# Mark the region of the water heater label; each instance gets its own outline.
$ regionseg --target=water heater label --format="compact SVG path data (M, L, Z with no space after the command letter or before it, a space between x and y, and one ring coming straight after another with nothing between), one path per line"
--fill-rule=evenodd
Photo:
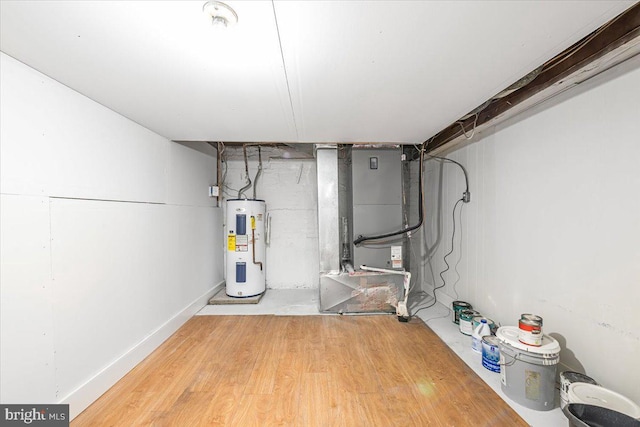
M236 249L236 236L232 234L229 234L228 237L228 251L235 251Z
M247 252L248 250L248 236L246 235L237 235L235 238L235 249L233 249L237 252Z

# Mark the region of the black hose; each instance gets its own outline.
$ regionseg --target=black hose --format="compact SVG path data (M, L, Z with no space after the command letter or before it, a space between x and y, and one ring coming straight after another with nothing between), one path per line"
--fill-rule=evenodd
M424 143L420 152L419 179L419 197L418 201L419 207L419 216L418 223L398 231L379 235L366 237L362 235L355 239L353 243L356 246L366 241L377 240L395 236L405 234L415 230L421 227L423 223L423 185L423 164L425 148Z

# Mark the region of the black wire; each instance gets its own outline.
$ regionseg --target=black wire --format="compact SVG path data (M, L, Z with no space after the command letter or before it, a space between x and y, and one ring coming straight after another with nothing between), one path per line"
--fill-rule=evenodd
M466 170L462 164L454 160L444 157L435 156L427 154L425 155L428 156L428 157L445 161L453 163L459 166L462 170L464 174L466 187L466 192L469 192L469 184L468 175Z
M357 246L358 245L365 241L378 240L407 233L420 228L423 222L423 182L422 173L424 156L435 159L437 159L458 165L461 169L464 175L466 188L464 195L467 199L467 203L469 200L469 183L468 174L464 166L460 163L454 160L444 157L436 156L424 153L425 150L424 143L420 153L419 185L420 183L419 194L419 218L418 223L413 226L394 232L369 237L359 236L354 240L353 244ZM464 197L460 200L465 201Z
M418 201L419 207L419 216L418 223L416 224L397 231L379 235L366 237L361 235L352 242L356 247L364 241L378 240L394 236L408 233L421 227L423 222L423 194L424 190L423 177L423 171L424 149L427 147L423 147L420 153L419 168L419 197Z
M433 302L426 306L420 308L410 315L415 316L420 311L431 307L435 305L437 301L436 291L446 286L446 281L444 277L444 273L445 273L450 269L450 265L447 261L447 257L453 253L454 249L454 244L456 229L455 213L457 207L463 200L461 197L455 204L453 208L452 214L453 222L453 229L451 239L451 250L445 255L443 259L447 267L439 273L442 280L442 284L434 288L433 293Z

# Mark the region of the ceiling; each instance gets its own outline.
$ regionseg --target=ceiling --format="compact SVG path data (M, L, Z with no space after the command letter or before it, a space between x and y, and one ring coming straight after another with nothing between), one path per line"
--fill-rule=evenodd
M132 120L174 141L421 143L632 5L631 1L227 1L240 17L236 26L222 30L214 28L201 11L205 1L0 1L0 50Z

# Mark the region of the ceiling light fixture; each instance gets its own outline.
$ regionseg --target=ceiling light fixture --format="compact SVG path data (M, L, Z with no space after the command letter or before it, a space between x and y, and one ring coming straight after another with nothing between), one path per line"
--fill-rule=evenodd
M215 26L226 27L232 26L238 22L238 17L236 12L230 7L224 3L217 1L209 0L203 6L203 13L211 19L211 23Z

